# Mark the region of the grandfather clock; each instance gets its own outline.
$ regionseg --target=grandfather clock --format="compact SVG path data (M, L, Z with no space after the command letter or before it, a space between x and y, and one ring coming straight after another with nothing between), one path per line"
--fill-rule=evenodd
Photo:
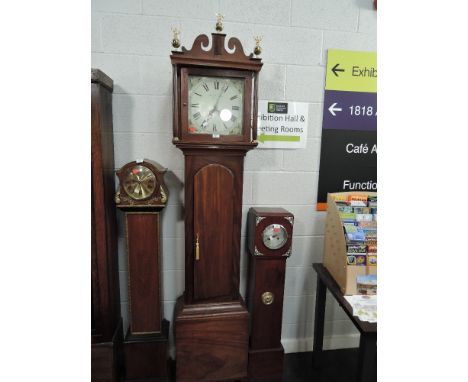
M122 322L120 310L120 297L118 279L117 252L117 232L116 213L113 201L115 192L113 128L112 121L112 102L113 80L103 72L97 69L91 69L91 207L91 308L91 381L96 382L117 382L120 377L121 346L123 335Z
M160 231L160 213L167 203L168 191L163 179L166 169L157 163L147 160L141 160L128 163L117 172L119 186L115 198L116 206L125 213L125 227L128 255L128 277L130 312L130 324L124 342L124 360L126 372L126 380L153 380L168 377L167 367L168 355L167 345L168 341L169 322L162 318L160 263L159 239Z
M249 345L249 378L281 378L283 371L284 350L281 342L282 316L286 261L291 253L294 215L282 208L257 208L249 209L248 220L249 283L248 290L248 305L251 316L251 329Z
M177 301L175 311L176 375L177 381L216 381L247 378L248 344L248 312L239 291L240 248L243 180L243 165L246 152L257 146L256 135L258 74L262 66L261 59L245 55L240 41L236 38L229 38L226 49L225 34L212 33L210 50L208 35L198 35L191 50L182 47L181 51L172 51L173 79L174 144L183 151L185 159L185 292Z

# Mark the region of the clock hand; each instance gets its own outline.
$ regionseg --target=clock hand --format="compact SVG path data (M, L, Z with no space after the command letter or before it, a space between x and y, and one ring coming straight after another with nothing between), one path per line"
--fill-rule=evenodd
M217 107L219 103L220 99L224 93L223 90L218 97L216 102L213 108L210 112L210 116L214 111L218 111Z
M210 111L207 117L201 124L202 127L207 125L209 120L212 118L214 110L213 110L211 111Z

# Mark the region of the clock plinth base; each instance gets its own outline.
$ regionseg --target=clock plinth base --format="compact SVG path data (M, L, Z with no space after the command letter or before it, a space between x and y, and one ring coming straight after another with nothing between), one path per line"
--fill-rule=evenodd
M168 377L168 347L169 321L163 319L162 324L162 332L158 334L145 334L133 335L128 330L124 343L125 364L126 374L126 380L131 381L153 381L166 380Z
M260 379L264 378L273 379L277 378L280 382L283 374L284 352L282 345L280 348L253 350L255 349L249 349L248 375L250 379Z
M122 347L123 335L122 321L121 318L117 326L111 341L105 342L99 342L91 344L91 381L102 382L118 382L120 378L121 370Z
M247 378L248 348L248 312L242 300L229 302L197 304L189 305L184 303L183 295L177 301L175 309L176 373L177 382L242 380Z

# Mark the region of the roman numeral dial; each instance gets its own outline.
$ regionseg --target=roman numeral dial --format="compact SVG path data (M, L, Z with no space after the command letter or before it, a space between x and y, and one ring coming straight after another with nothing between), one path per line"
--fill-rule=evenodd
M188 132L192 134L208 134L216 138L222 135L242 135L244 89L244 78L198 76L194 75L189 75L188 104Z

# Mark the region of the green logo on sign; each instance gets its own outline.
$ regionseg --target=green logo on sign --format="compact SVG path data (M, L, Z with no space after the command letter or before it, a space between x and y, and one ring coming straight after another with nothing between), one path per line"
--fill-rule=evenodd
M287 114L288 112L288 103L272 102L268 102L268 113L274 113Z

